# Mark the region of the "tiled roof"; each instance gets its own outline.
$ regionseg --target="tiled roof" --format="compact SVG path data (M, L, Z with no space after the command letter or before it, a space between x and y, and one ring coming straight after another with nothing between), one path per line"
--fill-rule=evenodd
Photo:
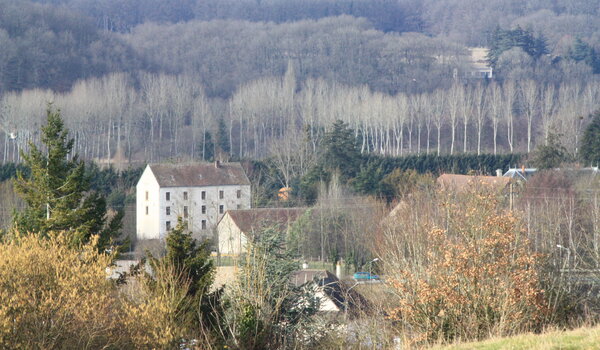
M256 231L274 226L281 229L297 220L307 209L305 208L255 208L257 209L233 210L226 211L227 213L235 223L241 231L247 234Z
M213 163L191 163L186 164L150 164L149 166L158 182L160 187L193 187L206 186L229 185L250 185L250 181L240 163L220 163L218 166Z
M465 191L470 188L483 187L493 190L502 191L510 183L511 179L507 177L487 176L472 176L466 175L444 174L439 176L437 180L438 186L439 184L443 190Z

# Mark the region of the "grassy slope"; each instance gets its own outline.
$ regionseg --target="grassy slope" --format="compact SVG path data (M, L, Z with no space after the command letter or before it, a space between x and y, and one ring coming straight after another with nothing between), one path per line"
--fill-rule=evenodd
M560 349L564 350L589 349L600 349L600 327L582 328L570 331L555 331L542 334L541 335L527 334L506 338L493 339L480 342L466 343L443 347L435 347L432 349L447 350L464 350L469 349L486 350L515 349Z

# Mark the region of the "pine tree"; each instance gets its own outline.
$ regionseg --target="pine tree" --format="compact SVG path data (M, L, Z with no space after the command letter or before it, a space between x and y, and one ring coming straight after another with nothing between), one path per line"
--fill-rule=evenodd
M215 150L215 146L212 140L212 134L208 131L207 130L204 134L204 142L200 145L200 149L202 156L202 160L205 161L210 161L214 160Z
M47 125L42 128L42 141L45 146L45 151L30 143L30 153L20 152L26 167L30 169L30 175L26 177L22 171L17 172L16 190L26 203L26 208L21 212L14 214L13 227L20 231L34 232L45 237L53 232L64 231L71 233L73 245L89 242L91 235L99 235L98 249L109 248L113 243L121 227L122 213L118 213L108 220L106 199L95 192L90 192L90 180L85 174L85 163L79 160L77 155L72 155L73 139L68 139L68 131L65 127L59 111L49 106L47 110Z
M550 169L559 167L563 163L569 160L569 155L566 149L560 141L560 135L552 132L548 136L548 141L547 145L539 144L533 154L533 164L539 169Z
M166 236L166 254L163 259L174 265L179 271L183 271L186 276L190 281L190 288L188 294L194 296L207 292L213 280L214 267L210 258L210 253L206 242L198 246L187 229L187 223L179 217L177 226Z
M572 48L569 52L569 58L577 62L583 61L590 66L595 74L600 73L600 59L597 54L593 47L583 41L579 38L577 38Z
M224 120L221 118L218 123L217 136L217 145L220 152L229 155L231 150L230 149L229 139L226 126Z
M589 117L593 118L591 123L587 127L584 133L584 135L581 141L580 154L581 159L589 165L599 166L600 162L600 110L599 110Z
M514 30L503 30L499 27L497 27L490 37L490 48L488 54L487 59L491 66L495 67L502 53L516 47L520 48L526 53L535 59L537 59L548 53L546 40L541 34L537 37L534 36L531 30L524 30L518 25Z
M333 125L331 130L325 134L322 144L323 152L321 161L324 168L330 170L338 170L342 176L346 179L354 177L359 168L361 160L361 156L356 139L353 133L353 130L349 128L347 124L338 119Z
M187 229L187 223L179 216L177 226L168 233L166 240L166 254L160 259L149 254L148 260L153 271L170 271L174 274L169 283L178 283L188 289L184 301L177 306L178 322L195 331L200 327L216 323L215 309L220 307L221 289L210 294L209 289L213 282L215 270L206 241L198 246ZM136 268L141 269L142 264Z

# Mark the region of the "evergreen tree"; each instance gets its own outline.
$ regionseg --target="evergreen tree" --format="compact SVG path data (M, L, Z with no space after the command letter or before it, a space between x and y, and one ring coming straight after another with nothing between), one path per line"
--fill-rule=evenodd
M148 262L153 271L167 271L166 280L157 280L158 276L146 275L152 281L151 288L153 289L162 282L172 283L184 288L187 292L176 306L177 321L190 335L195 334L201 327L210 332L210 325L216 325L217 310L221 307L221 300L222 288L210 294L209 289L213 282L215 270L206 241L198 246L187 228L188 223L179 217L177 226L166 236L166 254L160 258L155 257L148 253ZM143 261L134 268L134 273L140 273L144 264Z
M558 168L563 163L569 160L569 155L566 149L560 141L560 135L553 133L549 133L547 145L539 144L533 154L533 165L539 169L547 169Z
M600 59L597 55L596 51L590 45L583 41L579 38L577 38L573 46L569 52L569 58L577 62L583 61L590 66L593 70L594 74L600 74Z
M581 139L580 156L583 161L588 165L590 164L596 166L600 165L600 110L599 110L589 116L593 118L591 123L586 127L583 138Z
M360 167L360 170L355 178L351 182L352 186L357 193L361 194L381 196L389 199L393 196L392 189L388 186L383 181L386 176L385 170L376 162L370 162L365 165Z
M77 155L72 155L73 139L69 139L58 109L54 110L49 106L47 112L47 125L43 127L41 140L45 146L45 152L30 142L30 153L21 152L26 167L30 169L30 175L26 177L22 171L17 172L16 190L26 203L24 211L14 214L13 227L21 231L37 232L42 236L59 231L66 231L71 233L74 246L88 241L93 234L99 234L98 249L110 247L118 234L121 227L122 213L118 213L108 220L106 200L95 191L90 191L90 180L85 174L85 164L79 160Z
M519 47L526 53L535 59L539 58L543 55L548 53L546 40L541 34L536 38L530 30L524 30L518 25L514 30L504 30L499 27L497 27L490 37L490 48L488 54L487 59L491 66L495 67L498 60L502 53L515 47Z
M163 262L168 262L174 265L178 271L183 273L190 283L188 294L193 297L199 296L208 292L209 288L212 283L214 274L214 268L206 241L198 246L187 229L187 223L179 216L177 226L166 236L166 254L162 259ZM151 263L155 263L159 260L151 258Z
M219 151L226 154L230 154L230 147L228 135L226 126L224 120L221 118L218 123L217 138L217 144Z
M361 159L361 154L353 130L349 128L347 124L338 119L333 125L331 130L325 134L321 145L323 150L321 161L323 168L332 171L339 170L340 174L346 179L354 177L360 165Z
M212 139L212 134L208 131L206 131L204 135L204 140L202 144L200 146L200 151L202 155L202 160L205 161L210 161L214 160L215 150L215 146Z

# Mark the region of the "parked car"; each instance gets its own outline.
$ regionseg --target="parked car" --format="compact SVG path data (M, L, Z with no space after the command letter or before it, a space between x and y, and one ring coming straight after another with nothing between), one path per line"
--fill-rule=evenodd
M375 275L368 272L356 272L355 274L354 272L353 278L357 281L361 281L378 280L380 279L378 275Z

